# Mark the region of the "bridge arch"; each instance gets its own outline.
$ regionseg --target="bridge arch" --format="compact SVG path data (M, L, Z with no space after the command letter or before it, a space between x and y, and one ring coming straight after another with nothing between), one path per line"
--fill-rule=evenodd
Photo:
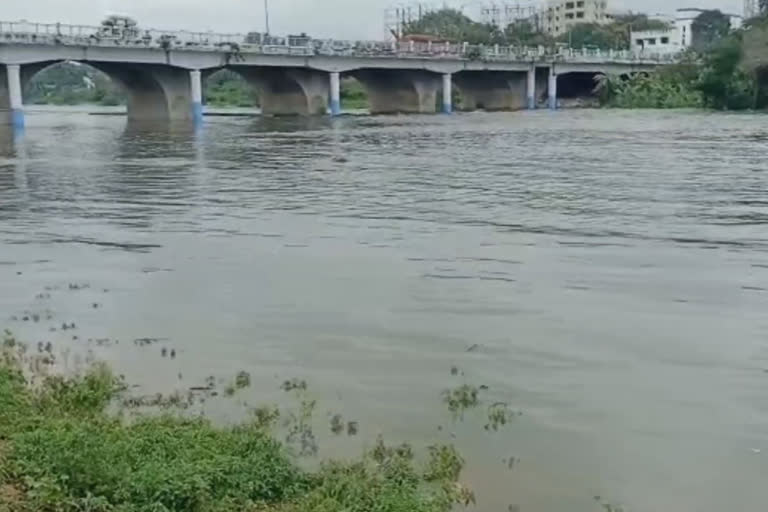
M238 73L258 92L262 113L266 115L322 115L327 112L330 92L328 73L306 68L288 67L252 66L231 65L226 68Z
M599 100L597 95L598 83L598 78L605 74L600 72L571 71L562 73L557 75L557 92L558 100L566 106L569 104L583 106L596 106Z
M124 91L127 102L127 116L130 121L184 121L193 119L192 103L191 80L189 70L168 65L154 64L133 64L92 61L78 61L74 61L92 67L104 73ZM56 60L49 60L20 65L21 90L25 90L33 77L41 71L55 64L68 61ZM0 80L4 85L0 87L0 109L7 109L9 101L7 87L7 71L3 65Z
M435 113L437 104L438 92L443 84L441 74L429 71L421 70L377 69L364 68L347 72L361 83L367 92L369 103L370 114L413 113Z

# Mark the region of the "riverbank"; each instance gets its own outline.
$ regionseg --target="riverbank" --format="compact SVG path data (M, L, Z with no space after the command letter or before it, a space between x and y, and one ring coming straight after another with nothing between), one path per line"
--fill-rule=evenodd
M471 492L457 482L465 462L451 445L432 445L425 460L418 463L410 445L386 446L382 440L360 457L350 461L325 461L318 470L308 471L297 464L296 453L310 455L317 450L310 420L316 401L309 397L305 381L286 381L283 391L297 394L298 408L282 416L289 432L285 442L278 440L273 431L282 414L276 407L253 408L250 421L230 427L218 427L205 418L185 414L185 410L199 400L228 399L250 384L250 375L241 372L218 394L213 379L188 394L150 397L131 397L125 382L104 365L95 364L79 375L61 377L53 370L56 360L51 346L26 347L6 331L0 346L0 511L131 511L226 512L243 511L302 512L335 511L448 512L455 503L468 504L475 500ZM330 420L333 433L355 435L356 422L345 423L339 414Z

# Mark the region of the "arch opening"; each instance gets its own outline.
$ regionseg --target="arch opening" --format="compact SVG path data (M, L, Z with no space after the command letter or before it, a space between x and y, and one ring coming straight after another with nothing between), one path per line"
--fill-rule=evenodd
M48 64L41 68L25 70L24 98L26 104L43 105L69 105L90 104L102 106L117 106L126 104L126 96L120 85L114 82L108 75L96 68L87 64L74 61L61 61Z
M599 97L597 93L597 87L598 83L596 79L600 74L592 72L572 72L558 75L557 80L557 92L558 102L564 107L594 107L599 106Z
M192 119L190 71L166 65L117 63L90 61L44 61L21 65L20 77L24 103L66 104L89 103L114 105L126 104L129 121L163 121L188 120ZM7 101L7 94L0 90L1 101Z
M221 108L237 107L242 108L257 107L261 106L258 88L244 78L242 74L232 69L222 68L204 74L203 93L204 103L209 106Z
M229 66L228 68L242 76L257 92L262 114L278 116L305 115L325 115L328 106L329 86L328 74L303 68Z

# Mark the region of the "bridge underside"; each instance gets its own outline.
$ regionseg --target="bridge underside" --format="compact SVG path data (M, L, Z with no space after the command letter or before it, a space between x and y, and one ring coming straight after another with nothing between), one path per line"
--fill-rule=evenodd
M237 66L228 67L238 73L259 93L262 114L279 116L288 115L325 115L328 109L330 87L327 73L306 68L300 68Z
M474 71L462 71L454 75L454 83L461 93L461 101L459 108L466 111L482 110L491 111L516 110L525 108L527 103L527 74L522 72Z
M577 105L586 106L596 104L597 100L596 91L597 83L596 78L601 74L593 72L572 72L558 75L557 80L557 95L561 103L567 106L573 106Z
M442 85L442 79L440 74L419 70L411 71L401 70L363 69L349 73L361 83L368 93L369 109L372 114L411 113L436 113L438 93Z
M157 64L126 64L88 61L87 64L103 72L124 90L127 98L127 114L130 121L188 121L192 119L193 113L191 106L193 102L190 74L188 70L172 66ZM0 66L0 122L10 124L11 96L9 89L7 66ZM20 86L23 91L35 74L60 61L45 61L20 66Z

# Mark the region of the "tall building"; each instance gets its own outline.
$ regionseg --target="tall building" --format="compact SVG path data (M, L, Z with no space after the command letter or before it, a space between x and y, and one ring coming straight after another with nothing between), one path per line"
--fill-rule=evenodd
M608 11L608 0L548 0L542 16L542 27L545 34L555 37L567 32L572 25L583 23L593 23L602 24L612 22L612 17Z

